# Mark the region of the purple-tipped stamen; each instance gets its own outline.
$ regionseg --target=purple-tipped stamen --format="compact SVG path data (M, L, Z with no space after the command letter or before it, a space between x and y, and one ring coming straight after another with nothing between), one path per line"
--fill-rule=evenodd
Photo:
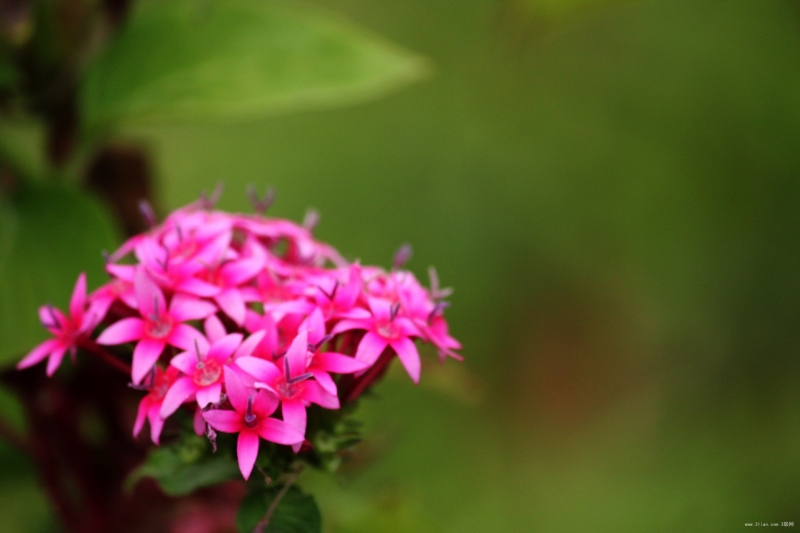
M431 295L432 299L437 300L441 299L446 298L452 294L453 290L452 288L440 288L440 284L437 272L435 267L431 266L428 270L431 288Z
M108 264L112 262L112 257L110 253L106 250L102 250L101 254L105 263Z
M284 356L284 368L285 378L286 382L289 382L291 378L290 374L290 370L288 358Z
M286 382L291 385L304 381L313 377L312 373L309 372L290 379Z
M256 422L257 417L253 412L253 404L255 396L252 393L248 396L246 412L244 419L246 426L250 428L254 427Z
M390 310L390 322L393 322L397 315L399 311L401 305L400 302L398 302L391 305Z
M394 256L393 261L393 268L398 270L403 268L403 267L411 258L413 254L412 246L408 243L404 243L399 247Z
M328 334L318 341L318 342L313 344L309 343L309 351L315 352L319 350L321 346L333 339L335 335L331 334Z
M313 232L319 222L320 218L320 213L315 209L309 208L306 213L302 225L305 228L310 232Z
M427 320L430 325L433 321L433 320L437 315L441 314L442 311L450 306L450 302L442 301L436 304L434 308L429 314Z
M176 231L178 236L179 242L183 242L184 238L183 239L183 234L181 226L178 224L176 224Z
M161 245L164 251L165 256L163 260L156 259L159 265L165 273L168 271L170 255L169 249L166 245L162 243Z
M336 280L334 284L334 286L331 292L332 293L329 293L324 289L320 286L318 286L319 290L332 302L333 301L335 297L340 284L338 280Z
M263 199L260 198L254 186L251 185L247 187L247 196L255 212L260 215L264 215L274 202L276 195L275 189L273 187L269 187L266 191Z
M203 369L204 365L202 357L201 357L197 339L195 339L197 338L193 339L195 351L197 362L196 368L199 369Z
M224 188L224 184L219 181L210 195L204 190L201 192L199 202L203 209L213 209L218 202L222 194Z
M152 229L158 224L157 219L153 207L147 200L143 199L139 203L139 209L141 214L144 219L146 224Z

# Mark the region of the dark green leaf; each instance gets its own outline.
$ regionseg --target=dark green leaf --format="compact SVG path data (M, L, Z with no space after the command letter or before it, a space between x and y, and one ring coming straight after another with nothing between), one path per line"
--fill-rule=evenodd
M263 533L320 533L322 528L320 512L313 497L305 494L296 486L292 486L285 493L272 514ZM243 500L237 515L237 527L241 533L251 533L265 516L273 501L281 493L280 488L267 488L261 487L251 491Z
M141 2L128 25L91 68L84 87L82 101L88 122L101 124L119 119L137 122L146 122L204 118L250 117L276 112L344 104L375 97L389 90L418 79L429 71L426 62L324 11L282 2L255 0L231 0L214 2L202 0L146 0Z
M0 340L0 366L14 363L48 335L38 321L37 307L50 302L63 309L67 303L78 275L83 271L87 272L90 285L96 286L106 280L101 253L102 249L113 250L118 242L111 219L97 201L85 194L67 187L40 184L21 180L15 184L16 189L8 197L0 197Z
M227 455L221 454L210 456L203 454L199 446L208 446L204 442L190 438L182 444L174 447L164 447L153 450L148 456L147 460L131 474L127 481L127 486L132 487L141 479L145 477L153 477L167 495L177 496L188 494L199 488L214 485L235 478L240 475L236 461Z

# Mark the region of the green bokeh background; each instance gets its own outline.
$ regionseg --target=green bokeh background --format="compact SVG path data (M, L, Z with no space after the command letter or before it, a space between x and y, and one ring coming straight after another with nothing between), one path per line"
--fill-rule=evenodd
M396 247L407 240L415 247L410 268L423 278L428 265L436 265L444 284L456 287L448 314L452 332L464 345L465 364L438 365L430 352L418 389L396 367L362 410L369 433L357 460L339 479L308 473L302 481L320 501L327 532L740 531L746 522L800 522L800 61L800 4L787 0L664 0L568 3L527 1L335 0L325 5L432 61L436 75L388 97L358 106L234 122L126 129L123 135L152 149L162 204L170 209L192 201L200 190L225 182L222 209L248 210L244 187L274 185L279 195L271 214L300 220L309 205L322 212L317 234L350 258L387 266ZM43 531L50 522L28 466L4 446L0 491L0 531Z

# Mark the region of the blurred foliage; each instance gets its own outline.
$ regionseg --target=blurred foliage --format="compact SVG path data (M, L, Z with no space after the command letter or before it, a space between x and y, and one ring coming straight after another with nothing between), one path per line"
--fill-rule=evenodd
M119 37L106 49L87 75L83 93L83 110L88 123L123 121L160 121L182 119L254 118L266 114L350 103L379 96L389 90L419 79L429 68L424 61L317 8L296 4L250 0L227 0L220 2L189 0L162 1L147 0L137 3L137 9Z

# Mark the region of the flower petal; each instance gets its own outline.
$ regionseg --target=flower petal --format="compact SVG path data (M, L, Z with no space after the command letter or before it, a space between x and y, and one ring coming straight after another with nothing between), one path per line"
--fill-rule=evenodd
M405 337L402 337L390 343L407 372L415 384L419 383L421 363L418 351L413 341Z
M368 330L370 326L370 321L364 320L352 320L346 319L338 322L334 327L330 333L337 334L346 331L356 329L364 330Z
M206 319L204 323L204 328L209 341L214 343L226 335L227 333L226 329L216 314L211 314Z
M307 365L308 343L308 331L304 329L299 332L292 342L285 356L288 361L290 376L294 377L302 374L306 371Z
M77 317L82 315L85 306L87 290L86 275L85 273L81 273L76 282L69 305L69 309L71 317Z
M384 338L373 332L369 331L364 336L359 344L355 355L356 359L365 363L370 366L375 363L388 344L388 343Z
M258 433L265 440L276 443L289 445L302 443L304 439L303 434L293 427L278 419L270 417L259 420Z
M241 344L243 336L239 333L234 333L227 335L211 346L208 352L207 357L223 363L227 361Z
M192 320L203 319L215 313L217 309L212 303L187 296L182 294L178 294L173 297L169 307L169 314L176 322L182 322Z
M164 419L160 417L158 405L151 405L148 411L148 418L150 425L151 440L154 444L159 445L160 437L164 423Z
M249 392L242 379L231 367L227 366L224 369L226 391L227 395L232 405L238 412L243 413L246 411Z
M335 383L331 377L326 371L318 369L310 369L311 372L316 380L322 388L331 394L337 394L337 388Z
M312 380L308 380L305 384L303 399L307 401L315 403L327 409L339 409L340 404L337 396L327 391L318 383Z
M151 369L162 353L165 347L165 343L161 340L149 339L142 339L136 346L133 353L132 364L132 379L135 384L139 384Z
M203 412L202 416L209 425L216 430L228 433L238 433L244 426L242 422L242 417L238 412L229 410L210 410Z
M254 333L241 343L241 344L236 350L233 355L233 359L237 359L244 356L251 356L264 338L267 332L263 330Z
M134 280L134 285L139 311L143 317L154 316L160 316L167 311L166 303L163 292L147 273L144 268L139 268L136 272Z
M46 371L47 376L52 376L61 364L64 355L66 351L66 346L61 345L54 349L51 353L48 360Z
M160 410L160 417L165 418L171 415L191 396L197 392L198 388L191 378L187 377L182 377L175 381L168 390L163 400Z
M186 375L193 376L197 369L197 357L193 349L188 351L180 353L172 358L170 362L170 365L178 369Z
M304 435L306 427L307 419L306 408L300 400L294 400L290 401L283 401L281 405L283 421L294 428L299 432Z
M240 291L234 288L229 289L225 289L214 297L215 301L219 304L220 307L237 325L242 326L244 323L246 311L245 304Z
M203 413L202 409L198 406L195 411L193 419L193 428L197 436L201 436L205 435L206 431L206 423L203 417Z
M115 345L133 341L143 338L144 332L144 321L139 318L132 317L121 320L113 324L103 331L97 340L97 343L103 345Z
M140 402L138 407L137 414L133 428L133 436L134 438L138 436L142 429L150 406L150 400L149 395L143 398Z
M281 370L274 363L258 358L250 356L247 356L236 359L235 365L252 376L258 381L269 384L273 384L282 374Z
M366 369L369 365L362 361L339 353L329 352L315 354L313 361L313 366L322 370L343 374L358 372Z
M240 470L246 481L248 479L253 468L258 454L259 442L259 435L254 431L250 430L246 430L239 433L237 448L237 453Z
M196 329L186 324L176 324L166 339L166 343L186 351L195 351L195 341L200 349L201 353L207 352L208 348L208 343L204 336Z
M221 397L221 384L220 382L198 389L196 394L197 402L200 407L205 407L210 404L215 404L219 402Z
M24 369L39 363L53 351L61 345L59 341L55 339L50 339L41 343L32 350L17 364L17 369Z

